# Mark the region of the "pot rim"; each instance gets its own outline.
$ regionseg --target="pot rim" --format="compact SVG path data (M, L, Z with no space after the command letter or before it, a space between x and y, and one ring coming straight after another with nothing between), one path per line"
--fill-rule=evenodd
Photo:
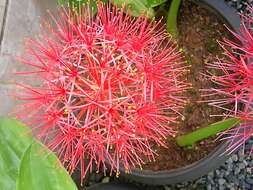
M93 185L87 188L87 190L138 190L138 188L134 186L129 184L119 183L99 183L94 185Z

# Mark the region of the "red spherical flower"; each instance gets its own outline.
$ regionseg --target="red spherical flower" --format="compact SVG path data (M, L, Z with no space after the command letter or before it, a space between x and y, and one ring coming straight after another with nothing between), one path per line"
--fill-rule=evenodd
M212 97L209 101L209 105L224 109L224 114L221 116L230 117L235 117L241 119L241 124L237 127L222 133L222 135L229 134L225 139L231 139L228 151L231 152L241 145L244 145L245 141L251 137L253 133L253 127L252 123L253 119L252 109L253 95L253 32L252 28L253 22L252 16L253 12L253 7L248 7L251 13L248 15L242 15L242 22L240 32L232 32L237 42L226 39L220 44L225 53L225 58L209 65L209 68L217 71L210 73L210 79L216 84L216 88L205 90L209 92L208 96Z
M238 115L238 117L242 120L239 126L233 128L228 130L221 134L223 140L228 140L229 143L226 151L228 154L232 153L236 150L241 146L245 146L245 144L247 141L247 140L251 138L253 134L253 109L251 108L250 110L246 110ZM248 154L252 154L253 152L253 148L252 146Z
M252 58L253 54L253 46L252 29L253 19L252 15L253 11L253 6L248 6L249 14L241 14L241 22L240 33L231 32L234 36L239 42L239 43L234 42L230 40L225 40L225 44L226 42L231 48L236 49L238 54L242 55L247 58Z
M32 80L40 83L29 85L18 84L22 89L17 94L20 99L24 101L20 106L21 110L18 116L33 128L35 134L47 144L49 148L57 152L59 157L72 173L80 163L82 178L87 172L92 170L92 164L96 164L98 171L101 166L105 169L105 162L109 163L112 171L119 172L120 162L128 172L131 167L140 166L144 163L144 158L152 160L156 154L153 148L154 141L157 145L165 146L164 140L168 136L173 136L175 132L173 125L177 118L180 110L184 104L182 93L188 86L183 77L185 70L181 55L176 46L167 35L162 27L158 27L159 22L151 21L143 17L133 18L122 10L110 5L99 4L97 14L93 17L89 9L85 8L76 14L63 8L56 17L51 14L51 22L45 22L46 31L42 32L39 39L29 39L27 45L27 54L19 60L29 66L31 70L19 73L26 76L32 76Z

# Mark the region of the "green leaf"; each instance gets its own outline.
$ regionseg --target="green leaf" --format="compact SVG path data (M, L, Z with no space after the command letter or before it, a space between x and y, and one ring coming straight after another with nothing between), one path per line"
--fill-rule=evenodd
M67 2L70 6L72 10L73 9L79 10L79 6L82 5L80 6L86 5L88 4L92 10L92 13L95 14L97 13L97 0L58 0L58 4L61 5L67 4ZM105 3L109 1L107 0L100 0L100 1Z
M18 171L21 158L26 149L27 149L33 140L32 138L31 131L30 129L26 127L21 123L14 119L2 118L0 118L0 177L0 189L3 190L14 190L16 187L16 179L18 175Z
M58 4L61 5L63 5L65 1L66 0L58 0Z
M144 14L146 16L150 18L154 17L155 14L153 8L152 9L151 4L148 3L148 0L113 0L113 1L117 6L122 7L122 6L125 2L126 7L130 9L130 12L132 16L136 16L137 17Z
M241 122L242 121L236 118L230 118L225 120L211 124L206 127L198 129L197 130L187 134L180 136L179 135L176 139L177 144L182 147L187 146L194 146L195 143L208 137L216 135L221 132L229 129L235 126Z
M33 143L26 151L23 157L21 162L19 175L17 181L17 190L77 190L76 186L69 175L55 155L44 146L38 143Z
M0 190L30 190L61 190L77 190L75 185L66 171L57 159L57 157L43 146L36 142L32 136L31 129L27 127L20 122L14 119L6 118L0 118L0 186Z
M167 1L168 0L147 0L148 4L149 5L147 6L152 8L160 5Z
M126 7L130 9L131 10L130 12L132 16L136 16L136 17L144 14L146 16L150 18L154 17L155 14L153 8L165 2L167 0L111 0L111 2L115 3L118 7L122 7L122 6L125 2ZM70 4L71 8L78 8L82 4L87 4L88 1L90 3L90 7L93 9L93 13L96 13L97 9L97 0L58 0L58 2L61 6L62 5L67 2ZM99 0L103 2L108 2L108 0Z

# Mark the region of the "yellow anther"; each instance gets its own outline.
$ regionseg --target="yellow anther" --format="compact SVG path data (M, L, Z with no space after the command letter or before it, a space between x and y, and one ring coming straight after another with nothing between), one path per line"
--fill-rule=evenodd
M69 112L67 108L65 108L64 111L64 115L67 115Z
M67 67L62 68L66 71L72 71Z
M128 109L136 109L136 106L134 105L130 105L129 104Z

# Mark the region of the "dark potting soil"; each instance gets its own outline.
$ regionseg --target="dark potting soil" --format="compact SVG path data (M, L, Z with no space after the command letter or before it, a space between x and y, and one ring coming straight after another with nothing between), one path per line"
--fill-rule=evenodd
M210 124L222 120L218 117L210 117L210 115L222 114L221 110L207 105L207 103L198 103L201 101L206 100L201 95L200 89L205 89L213 87L214 85L211 81L202 75L207 70L206 63L210 63L217 61L217 57L222 57L222 51L217 42L217 40L221 40L225 37L230 38L232 37L225 27L224 23L221 18L220 18L212 12L189 1L183 1L179 12L178 23L179 34L178 38L179 48L183 51L185 58L190 66L190 72L186 75L188 82L192 83L192 88L187 91L186 95L189 101L182 113L185 116L178 122L177 127L179 132L178 135L186 134L199 128L204 127ZM144 169L155 170L153 171L164 170L170 170L191 164L207 156L220 142L214 140L218 137L214 136L204 140L199 143L192 149L179 147L173 138L168 138L167 143L168 148L158 147L154 147L158 155L155 162L149 162L144 165Z

